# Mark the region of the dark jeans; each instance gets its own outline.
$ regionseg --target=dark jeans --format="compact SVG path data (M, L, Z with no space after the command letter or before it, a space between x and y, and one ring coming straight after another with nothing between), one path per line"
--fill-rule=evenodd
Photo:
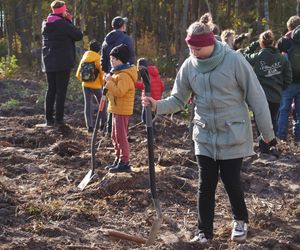
M277 124L278 112L280 104L281 103L275 103L268 101L269 109L271 117L274 133L276 132L277 128ZM259 148L261 153L270 153L270 148L271 148L269 144L265 143L262 139L259 139ZM259 136L260 134L258 129L257 127L257 132Z
M64 113L64 105L66 97L68 83L69 83L70 74L70 70L65 70L67 71L51 72L46 72L47 81L48 83L48 87L45 98L45 110L46 120L49 121L53 121L54 107L54 103L56 104L55 111L55 119L58 123L63 121Z
M240 171L242 163L242 158L226 160L218 160L216 161L211 158L205 156L197 155L196 157L199 169L199 179L198 202L198 231L204 233L207 238L213 238L213 226L215 202L215 192L219 176L219 174L229 198L234 220L243 220L248 223L248 214L240 181Z
M273 126L274 134L277 129L277 124L278 112L280 104L281 103L275 103L268 101L269 108L271 116Z

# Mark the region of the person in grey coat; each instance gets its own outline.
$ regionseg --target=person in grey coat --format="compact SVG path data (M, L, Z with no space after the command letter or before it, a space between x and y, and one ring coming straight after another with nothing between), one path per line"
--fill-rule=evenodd
M242 241L246 239L247 234L248 214L240 181L240 173L243 157L254 155L252 129L248 105L253 109L261 136L267 144L275 138L267 102L264 92L251 66L242 55L216 40L212 31L213 26L210 21L205 19L191 24L187 31L186 41L190 51L190 55L182 65L176 77L170 97L157 101L150 97L142 96L142 102L144 106L151 105L152 110L161 115L181 111L192 95L195 106L195 110L193 133L193 138L199 171L198 210L198 231L196 235L191 241L196 241L200 243L208 243L213 237L213 226L215 202L215 192L219 176L219 174L229 197L233 215L233 225L231 239L235 241Z

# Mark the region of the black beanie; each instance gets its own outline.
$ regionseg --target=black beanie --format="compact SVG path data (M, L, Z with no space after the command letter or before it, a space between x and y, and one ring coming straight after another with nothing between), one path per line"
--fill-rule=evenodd
M142 66L146 67L146 69L149 65L148 62L146 58L142 58L138 59L137 63L137 67Z
M125 64L129 61L130 56L130 52L128 46L124 44L120 44L112 49L109 55L113 56L121 61Z
M89 49L93 51L98 53L100 51L101 47L100 43L96 40L92 40L89 44Z

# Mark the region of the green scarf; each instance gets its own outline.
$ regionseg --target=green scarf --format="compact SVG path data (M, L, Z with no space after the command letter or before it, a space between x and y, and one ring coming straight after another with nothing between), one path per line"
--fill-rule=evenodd
M192 57L192 62L193 66L197 68L201 73L205 73L209 72L213 70L223 61L225 54L225 49L224 45L220 42L216 40L215 39L215 44L213 53L212 54L209 58L203 59L199 59L194 56L190 56Z

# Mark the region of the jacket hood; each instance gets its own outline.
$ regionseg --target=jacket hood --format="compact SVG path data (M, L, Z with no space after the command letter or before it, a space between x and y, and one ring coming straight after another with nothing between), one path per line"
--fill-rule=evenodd
M47 22L46 20L47 23L52 23L58 20L62 20L63 18L61 16L49 14L47 18Z
M83 61L85 62L89 62L93 61L100 60L100 54L96 52L89 50L85 52L82 58Z
M300 27L298 26L297 28L292 31L291 37L295 42L300 43Z
M118 71L118 73L122 73L123 72L129 75L134 82L136 82L138 78L138 76L137 67L134 65L131 66L131 67Z
M124 33L124 32L118 30L114 30L112 31L106 36L105 41L107 44L111 44L115 43L115 41L119 40L120 36L121 38Z
M148 71L151 76L155 77L159 75L159 74L158 70L156 66L148 66Z

